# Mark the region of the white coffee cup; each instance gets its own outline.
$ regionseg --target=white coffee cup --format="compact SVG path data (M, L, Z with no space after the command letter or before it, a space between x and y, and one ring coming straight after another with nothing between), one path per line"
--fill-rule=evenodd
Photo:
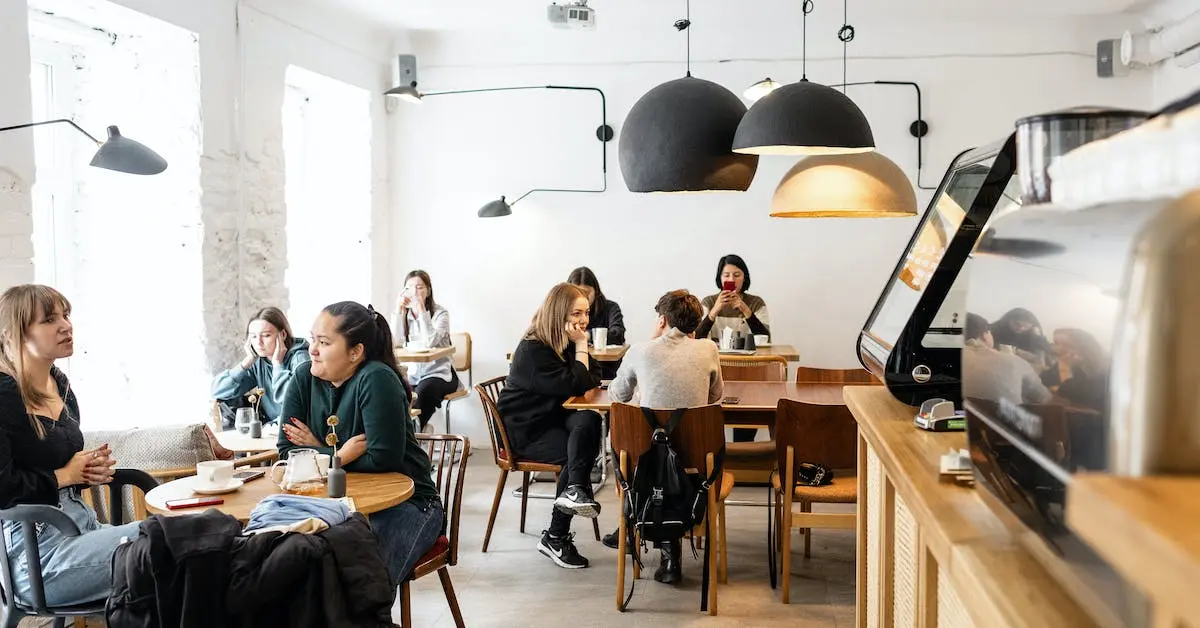
M598 327L593 329L593 344L596 349L603 350L607 345L607 336L608 328Z
M757 334L753 336L754 338L754 342L756 346L765 346L769 345L770 341L769 335L763 334Z
M195 482L197 487L214 489L226 487L231 483L234 470L234 462L229 460L213 460L198 463L196 467L197 473Z

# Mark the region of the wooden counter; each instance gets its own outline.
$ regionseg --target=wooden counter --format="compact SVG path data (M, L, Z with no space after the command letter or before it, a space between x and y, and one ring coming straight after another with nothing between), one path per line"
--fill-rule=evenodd
M938 481L939 457L949 450L967 447L965 433L930 433L911 425L916 409L896 401L884 387L851 386L844 389L846 403L859 424L858 572L857 625L863 627L993 626L1018 628L1095 626L1094 622L1024 547L1008 525L988 507L975 489Z
M1164 477L1124 478L1096 474L1079 476L1073 479L1067 502L1067 524L1132 585L1138 588L1150 599L1155 615L1155 627L1200 626L1200 528L1200 477Z

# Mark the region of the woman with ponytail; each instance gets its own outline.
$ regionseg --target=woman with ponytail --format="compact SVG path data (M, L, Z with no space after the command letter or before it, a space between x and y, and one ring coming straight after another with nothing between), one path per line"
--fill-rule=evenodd
M394 586L405 580L418 558L431 548L444 527L445 513L431 475L431 461L417 442L409 413L410 392L401 376L392 349L392 334L385 318L371 307L347 301L325 307L312 325L309 353L313 361L298 366L283 400L278 448L281 458L296 448L314 449L325 454L337 455L341 466L351 472L400 472L411 478L416 486L412 497L400 505L369 515L371 526L378 539ZM332 428L338 436L336 451L323 440ZM329 417L338 417L331 428Z

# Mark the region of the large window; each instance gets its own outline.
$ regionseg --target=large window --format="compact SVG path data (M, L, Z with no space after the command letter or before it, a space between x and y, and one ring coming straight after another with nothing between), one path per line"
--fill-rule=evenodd
M204 356L199 165L201 148L198 38L192 33L103 0L81 3L70 0L30 0L32 106L37 120L68 118L102 140L108 125L118 125L125 136L141 141L160 153L170 163L166 172L153 176L136 176L87 166L96 148L86 137L65 125L44 126L35 131L34 254L36 280L59 288L73 303L77 353L65 365L81 403L85 430L206 421L209 379Z
M367 303L371 293L371 250L370 246L371 200L370 94L366 90L293 66L287 69L283 116L287 219L287 268L285 279L290 301L288 315L297 335L305 335L319 310L328 304L346 299Z

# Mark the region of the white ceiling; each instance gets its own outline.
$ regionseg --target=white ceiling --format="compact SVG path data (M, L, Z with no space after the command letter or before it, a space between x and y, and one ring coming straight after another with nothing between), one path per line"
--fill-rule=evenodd
M311 4L353 14L385 28L424 30L525 30L546 28L546 9L551 0L307 0ZM873 14L948 16L970 18L1029 16L1084 16L1107 15L1137 10L1152 2L1146 0L849 0L851 16L865 12ZM597 11L597 29L604 29L607 24L622 28L670 22L684 14L684 0L589 0L589 5ZM692 0L692 19L702 17L712 23L745 22L750 14L765 21L798 19L800 0ZM823 12L841 9L843 3L832 0L816 0L817 10ZM572 0L556 0L562 5Z

